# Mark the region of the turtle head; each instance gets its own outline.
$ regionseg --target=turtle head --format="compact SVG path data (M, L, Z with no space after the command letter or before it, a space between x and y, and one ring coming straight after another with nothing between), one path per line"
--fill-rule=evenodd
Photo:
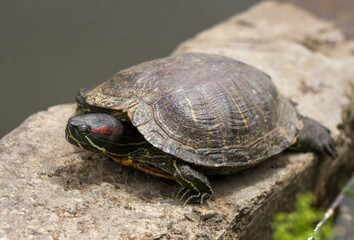
M121 122L112 116L107 114L97 113L91 113L78 116L71 117L68 121L65 132L67 141L72 144L81 148L87 150L94 152L101 152L101 153L114 151L114 147L119 141L123 134L123 126Z

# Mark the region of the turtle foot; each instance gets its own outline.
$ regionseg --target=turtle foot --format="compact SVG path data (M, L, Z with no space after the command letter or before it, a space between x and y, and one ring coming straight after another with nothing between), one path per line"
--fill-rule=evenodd
M320 142L317 143L316 148L317 151L324 155L328 155L334 159L338 157L338 153L333 139L327 133L327 135L322 137Z
M185 200L183 206L191 202L195 202L203 204L205 200L209 198L213 195L213 191L209 182L207 178L200 172L194 169L181 161L174 160L173 163L172 175L175 181L179 183L181 187L176 196L182 201Z
M206 200L212 196L212 194L208 192L201 193L196 191L182 186L176 195L176 198L179 198L179 200L184 201L183 207L190 203L199 203L202 205L205 201Z
M330 130L325 127L321 124L314 120L306 117L304 117L304 127L302 133L299 137L297 141L294 145L290 147L290 149L303 152L312 151L317 152L324 155L328 155L334 159L338 156L334 141L330 135Z

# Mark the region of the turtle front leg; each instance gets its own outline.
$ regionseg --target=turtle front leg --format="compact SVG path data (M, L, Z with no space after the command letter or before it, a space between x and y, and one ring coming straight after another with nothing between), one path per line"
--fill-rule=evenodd
M181 185L181 189L177 194L177 196L181 195L180 200L186 199L183 206L184 206L190 202L198 202L202 204L205 200L209 198L213 195L213 191L209 182L205 175L195 170L188 165L182 162L177 160L173 160L173 164L171 172L174 179L176 181Z

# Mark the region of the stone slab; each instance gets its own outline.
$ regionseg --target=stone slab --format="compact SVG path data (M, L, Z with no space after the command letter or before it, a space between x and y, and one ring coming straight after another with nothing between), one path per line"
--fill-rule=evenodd
M353 43L346 41L339 29L330 22L316 18L308 13L289 4L274 2L263 2L203 32L181 44L174 53L193 51L221 54L246 62L259 68L271 75L280 92L298 103L300 112L317 120L330 128L338 146L340 157L334 161L326 157L321 158L310 153L305 154L283 153L255 167L232 176L210 178L216 195L204 206L190 205L184 208L174 197L179 185L120 165L99 154L94 154L78 149L65 141L64 128L67 120L74 112L75 104L59 105L33 115L18 127L0 140L0 239L270 239L272 215L277 212L290 209L297 193L305 191L314 191L321 199L333 189L332 184L338 183L336 176L344 173L343 169L353 170L353 106L351 102L354 71Z

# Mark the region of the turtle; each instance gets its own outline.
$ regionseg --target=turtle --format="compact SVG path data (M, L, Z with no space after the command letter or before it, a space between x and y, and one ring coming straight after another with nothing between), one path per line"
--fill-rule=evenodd
M92 89L81 89L76 97L77 113L68 120L65 132L67 141L76 146L89 151L103 153L120 163L160 177L174 180L182 186L177 195L185 204L194 202L202 204L215 193L206 175L219 175L232 174L261 162L287 149L303 152L309 151L328 155L333 158L337 158L337 151L329 130L315 120L301 115L296 108L296 104L279 93L270 76L255 67L228 57L212 54L189 52L145 62L118 72L113 77Z

